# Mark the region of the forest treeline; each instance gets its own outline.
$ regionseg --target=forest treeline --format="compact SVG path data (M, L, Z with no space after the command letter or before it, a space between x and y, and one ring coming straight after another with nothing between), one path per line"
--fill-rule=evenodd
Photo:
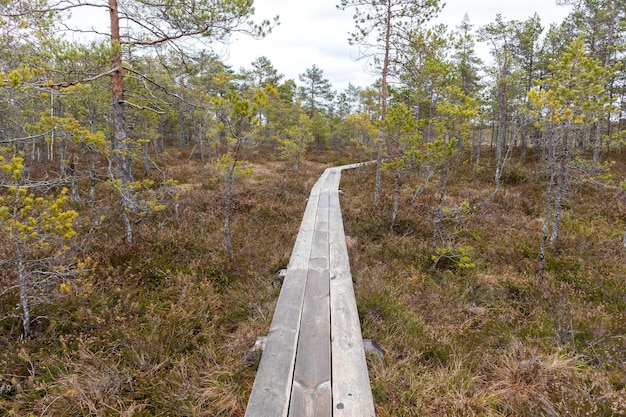
M600 182L620 192L623 184L611 174L611 162L604 156L623 145L626 122L626 70L625 66L626 6L624 0L572 0L572 13L562 22L545 28L538 13L523 22L499 16L490 24L475 29L468 16L456 26L430 23L443 5L437 0L421 2L343 0L338 7L355 16L355 32L345 41L360 45L369 68L380 77L373 86L351 86L336 92L320 67L303 68L298 80L286 79L267 57L257 57L248 68L230 69L212 50L236 32L263 39L279 20L254 22L252 0L215 0L102 2L27 0L0 4L0 161L2 165L0 208L3 297L19 294L25 336L29 334L31 304L47 297L51 287L61 292L87 285L82 277L90 267L89 256L78 257L73 223L80 214L76 202L97 207L97 187L109 188L119 200L124 239L133 242L133 225L154 212L176 204L176 185L155 161L173 147L199 156L206 174L223 178L225 246L231 258L230 207L235 177L246 172L246 158L283 159L286 169L297 170L306 152L350 152L356 160L378 160L375 204L379 204L381 172L392 174L395 185L391 226L396 222L400 194L408 189L417 198L433 183L440 187L439 225L451 212L462 212L466 206L446 207L445 191L450 166L463 154L479 170L482 150L485 145L495 149L494 197L508 161L524 163L530 151L540 156L546 177L546 202L539 268L540 275L547 245L554 245L558 238L560 211L574 177ZM109 12L109 30L107 34L69 16L79 7ZM493 63L482 63L475 50L478 41L489 45ZM433 246L439 257L451 250L434 235Z

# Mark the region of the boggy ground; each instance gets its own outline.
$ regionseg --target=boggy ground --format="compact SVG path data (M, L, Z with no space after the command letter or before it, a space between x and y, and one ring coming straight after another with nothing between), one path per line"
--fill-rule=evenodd
M562 229L557 247L549 251L543 279L536 274L545 187L534 160L522 165L509 164L500 193L491 201L493 169L483 153L484 166L455 163L448 183L446 207L455 207L466 201L468 207L441 228L448 252L433 268L433 210L440 192L437 183L413 202L414 179L405 176L398 221L390 228L393 177L385 172L382 203L373 207L373 166L343 173L342 204L364 337L376 340L383 347L384 360L368 357L378 416L626 416L626 320L625 251L622 246L625 207L618 192L590 184L573 184L564 209ZM256 371L247 354L257 337L266 333L279 289L271 284L273 273L287 265L309 191L325 167L356 161L332 154L314 155L297 172L285 170L285 163L251 159L254 173L236 179L232 227L235 261L231 263L223 247L223 212L220 181L210 172L202 173L200 161L171 149L158 163L179 183L178 218L172 201L166 209L135 225L135 244L124 244L117 203L108 187L100 187L97 209L78 204L82 252L98 262L89 296L65 296L36 309L35 338L19 341L20 321L11 317L0 322L0 415L91 416L242 416ZM0 318L13 315L17 297L3 297L0 306ZM458 256L467 258L463 268Z
M451 209L466 201L468 209L443 224L443 240L452 247L451 256L433 265L433 206L439 205L440 185L432 184L430 191L413 201L411 178L406 179L399 219L392 230L389 223L393 183L386 184L380 209L373 209L372 170L345 172L342 184L345 231L352 239L351 259L364 337L378 340L385 353L383 362L370 357L370 373L378 416L626 416L626 252L622 243L625 215L621 193L589 183L573 183L563 210L561 232L555 248L548 251L543 279L537 275L539 245L545 210L545 179L536 160L523 165L512 163L503 176L503 187L492 201L493 171L489 166L474 166L457 160L448 185L445 206ZM469 257L461 267L460 255Z

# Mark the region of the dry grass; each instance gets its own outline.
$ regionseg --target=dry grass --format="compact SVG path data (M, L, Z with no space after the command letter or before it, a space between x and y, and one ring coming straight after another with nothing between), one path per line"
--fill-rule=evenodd
M433 224L427 220L428 207L436 198L436 187L412 205L410 186L406 190L397 227L392 232L389 227L392 185L388 177L380 209L373 211L371 189L373 170L365 174L345 173L342 188L346 193L342 201L347 234L358 241L358 253L351 253L364 337L378 340L385 352L385 362L370 361L370 372L379 416L626 416L623 399L626 395L626 292L622 282L626 272L626 254L622 248L623 214L619 197L607 190L587 185L574 187L565 206L560 240L556 248L550 251L544 280L536 275L544 189L532 163L511 168L499 196L490 203L486 198L491 192L490 178L468 172L467 167L459 163L449 184L447 203L468 201L475 210L448 234L454 245L467 246L476 268L431 268Z
M223 245L223 201L219 181L202 175L201 162L171 151L162 161L171 176L180 183L174 190L179 193L178 218L172 204L135 225L133 245L125 244L115 195L104 183L98 186L98 205L93 210L83 203L75 205L82 213L78 224L81 252L99 262L94 274L94 286L89 298L67 297L37 308L36 338L19 342L19 317L4 319L0 326L0 356L0 415L91 416L239 416L243 414L255 372L245 359L256 338L267 332L278 291L270 284L274 272L287 265L308 195L310 182L318 177L324 167L319 163L304 163L300 172L286 175L282 163L253 163L254 174L236 180L233 202L232 231L236 262L229 261ZM0 317L7 317L8 306L18 301L14 296L3 297Z
M626 256L620 242L624 221L621 200L610 192L588 186L575 187L565 207L560 245L550 252L543 281L535 275L544 188L532 164L511 167L500 195L492 202L484 203L491 190L491 167L473 174L465 164L456 164L446 201L452 205L468 200L473 211L459 223L445 229L452 244L467 247L476 268L466 269L450 264L432 268L432 228L428 206L437 201L436 186L412 205L410 182L405 183L399 221L390 230L392 178L385 176L383 203L376 209L372 202L373 169L367 168L344 173L342 205L364 337L374 339L383 347L384 359L368 358L378 416L626 416L626 295L624 287ZM124 244L116 198L104 184L99 186L97 208L80 205L81 252L99 261L90 298L68 297L38 308L35 339L19 341L19 318L8 317L0 325L0 415L88 416L242 416L256 371L246 362L246 353L269 326L278 290L271 285L272 274L288 262L310 189L325 166L339 157L330 153L314 155L297 173L285 171L283 163L253 159L254 175L236 179L232 227L235 261L231 263L223 247L220 181L212 180L195 157L172 151L160 162L179 183L178 219L172 205L135 225L135 244ZM17 298L4 297L0 317L9 316Z

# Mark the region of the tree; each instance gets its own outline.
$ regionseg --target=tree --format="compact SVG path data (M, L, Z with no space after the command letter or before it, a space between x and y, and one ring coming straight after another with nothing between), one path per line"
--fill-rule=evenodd
M242 154L245 142L255 132L258 125L258 107L264 105L268 99L262 90L257 90L251 100L246 98L230 84L230 80L226 75L216 77L216 82L226 90L226 95L214 97L214 106L218 118L222 123L231 146L228 152L217 161L217 166L224 179L224 236L226 249L230 259L234 262L234 251L230 229L231 208L235 176L239 174L244 174L250 171L242 166Z
M542 276L545 260L546 244L550 236L549 244L552 248L557 241L560 225L561 207L565 199L571 178L572 164L576 156L575 152L578 141L575 137L585 132L585 128L595 123L609 111L612 100L604 87L615 69L604 67L599 60L592 58L584 45L582 36L574 40L563 54L550 65L551 75L537 82L541 88L531 90L529 97L533 114L543 133L545 161L549 178L546 191L545 215L539 252L539 263L538 274ZM552 232L549 237L550 228Z
M0 266L11 268L15 284L1 291L0 296L4 295L17 288L19 292L24 337L32 337L32 310L35 305L53 297L61 292L68 292L73 289L79 290L81 286L80 278L88 268L88 264L72 257L70 243L76 233L73 228L73 223L78 215L76 211L65 208L67 200L67 188L49 196L38 196L27 188L22 177L24 171L23 158L16 156L7 157L0 155L0 170L2 189L0 194L0 252L6 255L0 262ZM32 187L38 184L28 184Z
M533 17L523 22L516 22L516 36L513 47L514 52L524 73L525 94L524 107L528 109L529 105L527 96L532 87L532 81L536 78L537 74L539 59L539 38L543 31L539 15L535 14ZM528 140L529 128L530 123L525 116L525 112L522 112L521 141L521 159L524 163L526 157Z
M373 67L376 72L381 75L380 95L381 113L381 120L385 119L387 111L388 84L388 77L395 75L395 65L403 61L403 52L409 32L435 16L440 10L440 0L342 0L337 7L342 10L353 7L354 13L355 31L349 37L350 44L363 46L363 51L359 59L373 59ZM381 191L382 147L384 139L381 132L378 141L374 204L379 204Z
M281 155L283 159L294 161L294 171L298 171L301 161L303 155L306 150L307 145L313 140L313 124L311 119L306 113L301 113L296 124L287 129L285 133L285 137L279 139Z
M473 26L470 22L468 14L465 14L463 19L455 34L452 58L455 64L463 93L469 96L473 96L480 88L479 81L480 81L479 70L482 60L476 55L475 48L475 42L472 34Z
M327 109L329 103L332 101L334 94L332 90L332 85L329 80L323 77L323 70L319 69L315 64L310 68L306 69L305 73L299 75L299 79L304 85L299 88L299 97L302 101L305 109L309 117L313 118L316 113Z
M384 163L384 169L393 169L394 175L394 183L393 206L391 223L391 227L394 227L397 219L399 204L402 177L402 172L410 167L411 164L410 157L418 148L423 140L418 128L418 122L409 109L403 104L398 104L390 107L387 117L380 124L380 128L384 135L387 143L388 148L392 148L392 158Z
M573 0L566 3L574 4L574 11L571 16L573 23L584 38L591 55L606 67L610 67L623 60L623 55L626 50L626 0ZM605 144L605 139L610 142L612 135L612 116L609 112L595 124L595 130L591 136L594 155L594 162L599 163ZM624 89L623 72L621 76L622 82L618 82L619 74L616 70L614 77L607 80L605 88L613 96L619 96L618 88Z
M375 139L378 135L378 131L375 126L374 122L364 113L357 113L347 117L344 123L347 127L352 143L355 144L359 152L361 162L373 160L373 153L376 149L375 143Z
M499 13L496 17L496 21L480 28L479 35L481 40L490 42L492 46L491 53L496 60L494 69L495 85L495 100L497 107L497 128L495 142L496 148L495 152L496 168L494 177L495 189L493 195L494 198L500 185L500 181L507 155L505 151L509 118L509 99L512 92L514 82L512 78L514 62L513 48L515 37L515 21L511 21L505 22Z
M447 28L443 25L436 25L435 27L425 30L416 29L410 32L408 45L405 51L405 60L401 65L401 71L399 79L402 83L394 93L395 100L400 100L412 109L412 111L420 121L424 129L424 141L429 142L435 139L433 130L437 106L443 95L443 90L454 83L458 83L460 79L455 77L455 68L453 64L447 57L450 45L449 36L446 32Z
M251 75L257 88L263 88L267 83L275 86L279 85L280 81L284 76L275 69L269 58L262 56L252 62L253 71L251 71Z
M133 178L131 163L138 146L137 142L128 136L126 120L128 106L136 106L125 97L125 73L129 73L145 81L149 81L148 75L133 69L129 62L124 63L123 57L125 52L130 56L136 49L154 48L158 51L168 47L184 56L194 50L190 41L195 40L197 44L202 45L208 42L227 40L233 32L242 32L261 38L273 27L269 20L257 24L249 18L254 13L253 0L173 0L157 4L148 0L141 0L120 3L116 0L97 0L93 2L76 2L72 0L61 0L49 4L45 1L29 0L0 10L0 16L18 20L26 17L35 20L54 15L61 19L77 7L109 11L110 32L107 36L110 40L109 52L111 69L92 77L85 77L81 82L89 82L105 76L111 76L111 86L113 133L111 137L111 155L114 165L111 171L112 183L116 184L124 218L127 240L132 241L132 231L127 216L128 212L142 210L134 196L136 188ZM67 30L79 32L91 32L97 35L105 35L92 28L77 27L68 22L63 25ZM68 84L67 80L60 85Z

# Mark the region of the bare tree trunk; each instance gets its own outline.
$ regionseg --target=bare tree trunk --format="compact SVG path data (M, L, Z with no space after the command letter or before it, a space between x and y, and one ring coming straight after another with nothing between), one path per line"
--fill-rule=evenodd
M68 166L70 171L71 179L71 189L72 201L77 202L81 200L79 195L78 186L78 181L77 177L76 166L77 161L75 155L72 155L70 162Z
M132 229L130 221L128 215L128 213L124 204L122 204L122 214L123 222L125 227L125 231L126 239L127 243L132 243L133 237ZM123 196L122 198L121 196L122 200L123 202Z
M95 199L96 183L97 179L96 175L95 156L95 151L91 150L90 171L90 201L89 203L91 207L93 207L95 203Z
M58 147L59 149L59 153L60 161L59 160L60 167L60 173L62 178L65 178L67 174L67 162L66 145L65 140L61 139L60 138Z
M24 255L22 250L18 248L17 259L18 285L20 292L20 300L22 309L23 334L25 339L31 335L31 315L28 295L29 291L28 283L24 263Z
M381 191L382 169L382 157L383 137L381 132L378 136L377 147L377 155L376 172L375 185L374 202L375 206L379 204L381 196Z
M400 171L396 170L394 178L394 189L393 206L391 224L391 230L395 226L397 218L399 208L400 188L401 184L401 180Z
M484 132L482 128L481 127L480 131L477 149L476 164L477 165L481 164L480 163L481 153L482 149L483 135Z
M386 117L387 109L387 79L389 71L390 62L391 40L391 19L392 17L391 2L387 3L385 38L385 49L382 72L381 83L381 120L384 121ZM380 201L381 195L382 167L383 132L378 134L376 174L374 204L378 205Z
M521 131L521 152L520 159L522 163L526 162L527 158L528 137L529 129L528 130L529 123L526 116L523 116L522 126Z
M448 160L444 164L441 182L441 189L439 202L440 206L443 206L447 189L447 185L449 174L450 161Z
M225 244L230 260L234 262L234 251L232 243L230 228L231 206L234 186L235 172L240 156L241 149L243 145L243 139L239 136L233 155L233 161L227 173L225 181L224 215L224 232Z
M182 151L183 150L185 146L185 128L184 124L185 122L184 111L181 109L179 113L179 122L180 126L179 133L179 147Z
M550 221L552 216L551 212L553 196L552 196L555 178L555 172L553 168L550 178L547 189L546 196L545 217L544 222L542 229L542 233L540 246L539 253L539 258L538 273L539 277L543 277L543 271L545 263L545 257L546 243L548 239L548 235L550 226Z
M112 152L116 167L116 178L121 180L118 191L122 208L122 214L126 232L126 241L132 243L132 231L128 217L128 212L134 208L134 198L133 191L129 184L133 181L130 156L128 153L130 147L126 140L125 115L121 41L117 0L108 0L110 14L111 28L112 56L112 66L113 70L112 79L113 118L114 126L114 131L112 139Z
M237 161L235 158L227 174L225 185L224 212L224 232L225 244L227 252L231 261L234 261L234 251L231 238L230 227L231 203L234 181L235 170Z
M550 247L554 249L560 229L562 202L567 192L568 182L568 174L565 168L561 168L559 173L558 173L556 185L556 191L554 197L553 220L552 233L549 242Z
M601 128L602 124L600 119L596 124L595 138L594 143L594 147L593 160L595 163L599 163L601 158L603 145L603 142Z

